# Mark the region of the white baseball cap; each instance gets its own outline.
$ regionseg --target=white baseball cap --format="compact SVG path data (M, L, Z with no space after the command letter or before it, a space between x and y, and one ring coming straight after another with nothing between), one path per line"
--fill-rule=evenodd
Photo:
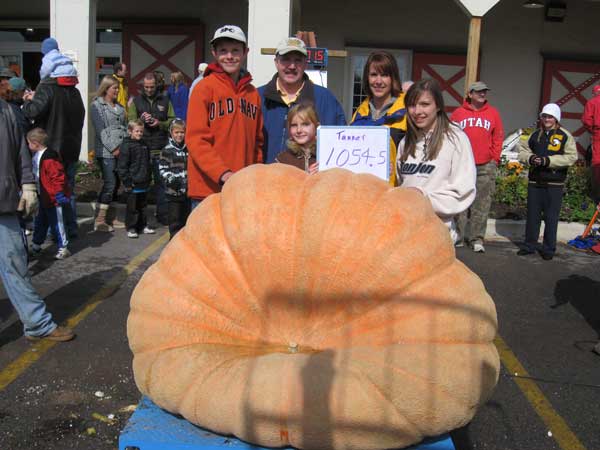
M247 44L247 40L245 34L240 27L233 25L223 25L216 30L213 37L211 41L211 46L217 40L223 38L227 38L235 40L241 42L245 45Z
M542 114L544 114L549 115L554 117L557 121L558 122L560 122L561 118L561 111L559 106L555 103L549 103L544 106L540 114L540 118Z

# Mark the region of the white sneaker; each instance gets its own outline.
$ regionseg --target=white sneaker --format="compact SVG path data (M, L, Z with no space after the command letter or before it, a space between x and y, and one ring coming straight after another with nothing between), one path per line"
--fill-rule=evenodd
M55 259L60 260L64 259L70 256L71 256L71 252L65 247L59 249L55 256Z
M32 235L33 233L33 231L29 229L25 229L25 235L28 236Z
M483 245L484 244L479 243L475 243L473 246L473 251L477 253L485 253L485 249Z
M155 230L147 226L143 229L142 233L145 234L155 234L156 232Z
M130 238L138 238L139 235L138 234L135 230L130 230L127 232L127 236Z

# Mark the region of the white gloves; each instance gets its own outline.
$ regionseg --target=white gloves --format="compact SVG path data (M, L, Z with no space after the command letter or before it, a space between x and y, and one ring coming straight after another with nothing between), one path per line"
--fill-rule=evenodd
M39 204L37 190L35 184L31 183L32 184L24 184L22 187L22 194L18 206L17 211L22 212L23 217L32 217L37 213Z

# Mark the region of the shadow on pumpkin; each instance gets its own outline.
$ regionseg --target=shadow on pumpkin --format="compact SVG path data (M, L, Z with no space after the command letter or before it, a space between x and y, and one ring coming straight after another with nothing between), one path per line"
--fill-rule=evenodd
M438 417L438 412L453 393L436 386L429 386L428 380L443 380L443 373L438 373L439 357L444 350L439 342L427 346L427 355L418 355L421 360L430 361L423 381L428 387L420 389L426 394L419 400L418 408L423 414L419 423L411 423L410 419L398 419L398 415L410 416L411 411L390 401L390 397L401 398L404 393L409 394L393 363L398 354L388 344L382 343L368 347L369 352L382 354L380 361L385 361L382 382L377 384L362 372L345 349L352 348L357 338L352 323L385 301L371 302L366 300L367 293L356 293L351 296L344 294L319 299L317 315L328 318L317 328L324 334L335 331L335 323L345 324L339 344L330 348L309 348L304 351L306 360L299 373L302 404L299 417L267 415L254 409L249 400L252 396L249 391L257 363L252 363L248 367L244 406L245 440L255 443L259 441L259 430L269 424L280 428L281 446L287 446L292 434L288 427L297 430L295 445L301 448L328 450L336 447L336 442L342 435L352 432L363 438L375 439L379 442L394 441L418 430L419 425ZM452 370L463 374L463 384L477 390L474 396L484 402L497 382L498 367L481 359L471 344L468 348L465 367L456 362ZM298 323L310 323L309 319L314 312L305 302L299 300L302 295L281 292L267 295L264 304L269 306L269 310L264 312L262 335L269 335L268 329L278 326L278 319L283 314L298 319ZM495 318L478 308L431 299L427 302L432 314L422 317L422 325L432 332L445 325L436 319L436 313L446 310L455 310L466 320L495 326ZM381 396L381 407L365 421L339 419L345 403L356 405L351 399L365 395L366 391L370 397ZM394 316L378 327L383 330L390 345L397 337ZM349 382L347 386L340 386L340 372L348 372L363 384ZM461 449L475 448L463 434ZM455 427L465 426L467 419L456 418ZM298 341L298 354L303 354L303 340ZM464 340L473 342L474 332L472 336L466 336ZM403 299L407 304L418 300Z
M107 270L99 271L79 278L59 288L48 295L44 299L48 310L52 315L55 322L62 323L89 301L108 280L112 279L115 275L119 275L119 282L107 294L105 298L112 296L121 286L127 277L127 272L121 268L114 268ZM23 336L23 325L14 311L11 303L8 301L0 301L0 323L12 317L15 319L12 323L3 329L0 333L0 348L9 343L18 339Z

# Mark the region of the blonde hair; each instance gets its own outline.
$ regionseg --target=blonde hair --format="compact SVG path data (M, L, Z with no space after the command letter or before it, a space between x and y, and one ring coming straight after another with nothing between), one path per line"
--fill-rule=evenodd
M41 145L47 145L48 137L48 135L45 130L39 127L36 127L29 131L26 136L27 140L37 143Z
M128 131L134 131L132 130L136 127L144 127L144 123L139 119L135 119L137 120L130 120L127 127Z
M97 91L96 90L95 96L99 98L103 98L106 94L109 88L115 85L119 86L119 82L113 77L108 75L103 77Z
M179 85L184 83L184 77L182 72L181 71L171 72L170 78L171 84L177 89Z
M287 117L287 123L286 123L288 135L292 121L298 116L302 118L306 119L312 123L317 127L320 125L318 115L312 103L308 102L304 102L296 105L289 110ZM301 146L300 146L290 138L287 141L287 147L294 155L299 156L305 154ZM316 155L316 142L310 145L311 156Z

